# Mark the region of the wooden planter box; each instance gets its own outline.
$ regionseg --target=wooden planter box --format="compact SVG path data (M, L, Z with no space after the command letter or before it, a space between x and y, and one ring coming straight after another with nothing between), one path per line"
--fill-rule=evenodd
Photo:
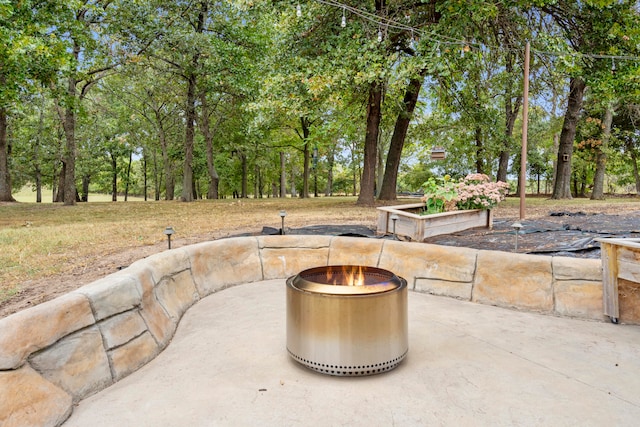
M403 205L382 207L378 208L377 234L394 234L394 225L391 216L395 214L398 218L395 225L395 233L409 238L416 241L422 241L429 237L457 232L472 228L484 227L491 229L493 225L492 210L469 210L455 211L426 215L419 214L424 208L424 203L417 203Z
M640 324L640 239L624 238L598 238L601 245L601 255L603 271L603 302L604 314L610 317L613 323L623 322L633 324Z

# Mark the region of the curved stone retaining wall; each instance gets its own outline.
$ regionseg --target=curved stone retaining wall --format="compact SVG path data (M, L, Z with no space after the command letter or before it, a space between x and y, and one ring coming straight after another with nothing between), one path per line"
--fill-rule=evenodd
M374 266L390 270L405 278L412 290L487 304L580 318L602 320L602 274L599 260L536 256L374 239L322 236L259 236L228 239L198 244L163 252L136 262L129 267L63 296L0 320L0 426L58 426L71 414L73 404L123 378L147 363L168 345L184 312L200 299L214 292L243 283L289 277L304 269L322 265L353 264Z

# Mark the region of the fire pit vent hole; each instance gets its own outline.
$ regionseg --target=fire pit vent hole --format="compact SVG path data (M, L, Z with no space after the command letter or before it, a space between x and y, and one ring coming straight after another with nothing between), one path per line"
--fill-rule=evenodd
M337 376L366 376L390 371L400 364L405 357L407 352L396 358L389 361L370 365L354 366L329 365L322 363L318 363L298 356L290 351L289 352L290 356L299 363L311 369L321 373Z

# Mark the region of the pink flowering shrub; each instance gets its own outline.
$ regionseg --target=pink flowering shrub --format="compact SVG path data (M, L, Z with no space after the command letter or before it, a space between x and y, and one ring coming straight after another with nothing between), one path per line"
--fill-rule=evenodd
M425 204L424 214L428 214L448 211L478 209L492 209L500 202L504 200L509 190L509 185L504 182L490 182L488 175L475 173L467 175L461 182L456 183L450 180L448 176L438 181L432 178L424 184L425 192L422 199Z
M473 209L492 209L499 203L505 199L509 189L509 185L503 181L491 182L487 175L475 173L467 175L456 187L457 194L456 199L456 204L457 208L462 210Z

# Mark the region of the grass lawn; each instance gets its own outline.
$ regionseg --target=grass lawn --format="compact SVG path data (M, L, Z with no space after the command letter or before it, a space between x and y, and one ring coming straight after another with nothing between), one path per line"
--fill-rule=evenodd
M244 232L259 233L263 226L280 227L280 210L287 210L286 227L328 224L359 224L375 228L377 214L375 208L356 206L354 197L321 197L308 199L245 199L205 200L188 203L169 201L89 202L71 206L49 203L20 203L0 204L0 304L31 286L43 286L43 278L68 276L68 280L81 281L80 273L92 270L99 260L126 251L139 251L139 258L149 255L149 247L154 246L156 252L165 249L166 237L163 233L165 227L172 226L177 233L172 237L176 247L196 242L215 239ZM527 198L527 218L544 216L555 210L615 213L640 209L638 198L614 198L604 201L593 201L582 199L555 201L542 198ZM495 218L518 218L519 198L509 198L494 211ZM399 200L393 204L416 202L412 200Z
M281 227L280 210L287 210L286 227L297 227L316 224L375 224L375 208L356 207L354 198L341 198L295 199L245 199L207 200L185 203L175 201L131 202L100 202L80 203L75 206L47 203L21 203L0 205L0 302L18 293L21 283L31 279L66 273L84 263L90 266L94 259L131 248L153 245L165 241L164 229L169 225L175 229L174 242L210 240L243 232L260 232L263 226Z
M16 201L23 203L36 203L37 198L36 193L30 185L25 186L19 191L12 194ZM90 193L88 197L90 202L111 202L113 197L109 194ZM44 188L42 192L42 203L47 204L53 203L52 200L53 196L51 190ZM144 201L144 197L135 197L129 196L127 201ZM124 201L124 196L118 196L118 201Z

